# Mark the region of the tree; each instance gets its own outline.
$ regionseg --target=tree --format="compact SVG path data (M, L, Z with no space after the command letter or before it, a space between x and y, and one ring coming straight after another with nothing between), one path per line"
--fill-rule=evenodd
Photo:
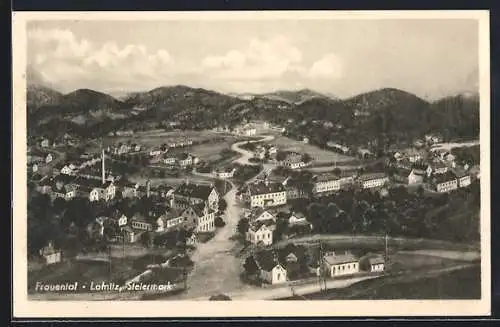
M246 275L249 276L255 275L258 271L258 267L253 257L254 256L250 256L246 258L244 263L243 265Z
M306 153L304 153L301 158L301 159L304 163L308 163L312 161L313 158L312 158L310 154Z
M333 170L333 174L337 175L335 176L340 176L341 174L341 170L338 168L334 168Z
M225 199L224 198L220 198L218 206L220 212L224 212L225 211L227 207L227 203Z
M282 151L278 151L276 155L276 160L279 162L284 161L286 159L287 155L287 153Z
M216 217L214 223L215 226L221 228L219 227L224 227L226 224L224 220L220 217Z
M241 235L245 235L248 230L249 226L249 220L246 218L241 218L238 223L237 225L237 229L238 231Z
M288 220L286 219L280 219L277 221L276 228L273 233L273 239L274 241L278 241L281 240L283 235L287 232L288 228Z

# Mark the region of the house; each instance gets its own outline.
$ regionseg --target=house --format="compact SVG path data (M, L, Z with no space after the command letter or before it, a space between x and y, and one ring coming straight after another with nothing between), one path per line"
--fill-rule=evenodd
M271 251L262 251L254 255L254 260L258 269L261 280L270 284L281 284L287 282L287 270L279 262L277 257L275 253Z
M156 231L159 232L163 232L169 230L173 228L180 227L186 222L186 218L180 214L180 213L175 210L169 210L158 218L156 222L157 223L157 227Z
M250 207L266 207L283 205L287 203L286 191L284 187L281 183L271 183L266 180L266 181L248 185L247 194L250 201Z
M286 167L287 167L291 169L299 169L304 167L308 165L303 161L303 160L301 155L293 152L288 154L281 164Z
M457 189L458 187L458 180L455 175L451 172L448 172L444 174L440 174L433 177L432 183L436 191L440 193L444 193L452 191Z
M40 250L40 255L44 257L45 260L47 265L54 264L62 261L62 254L61 250L55 248L52 242L49 242L48 245Z
M276 221L276 217L272 214L270 213L266 210L260 207L253 208L250 212L248 217L250 222L260 221L264 221L269 220Z
M211 185L197 184L186 182L177 187L173 194L173 202L185 200L193 205L196 204L206 202L208 203L209 208L216 212L218 211L219 195L216 189Z
M229 168L229 167L224 169L218 170L214 173L217 177L222 179L231 178L233 177L235 172L236 172L236 168Z
M422 152L415 149L410 149L404 154L405 158L407 158L410 163L414 163L419 162L423 160L423 156Z
M123 198L136 198L138 195L139 184L130 182L123 180L124 181L121 180L117 182L117 186L121 189L121 193Z
M302 198L308 198L309 194L308 189L304 183L298 180L292 179L288 179L284 185L286 193L287 200Z
M128 223L128 219L127 215L118 211L115 211L109 218L108 220L112 223L120 227L126 226Z
M337 175L330 173L326 173L324 174L318 175L313 178L313 193L317 194L329 192L334 191L339 191L343 187L353 182L354 180L354 176L346 174Z
M269 155L272 155L277 154L277 148L276 146L273 146L269 147L267 151Z
M144 216L138 213L135 213L131 219L130 223L130 227L131 227L136 230L143 231L153 231L153 224L149 222L149 220Z
M448 167L442 163L438 162L434 163L429 164L426 170L427 176L430 177L431 175L435 175L444 174L448 172Z
M91 202L94 201L104 200L107 201L114 199L116 192L116 187L112 181L105 181L104 184L101 180L89 178L82 178L78 180L78 190L81 195L85 197L88 197Z
M362 158L367 158L373 155L373 154L370 150L363 148L359 148L357 151L359 156Z
M384 173L369 173L367 174L363 174L358 177L358 180L360 184L363 189L367 189L372 188L384 186L389 180L388 176Z
M37 172L39 168L38 167L37 163L33 163L31 169L33 173Z
M308 144L309 142L309 138L308 137L304 137L302 140L303 143Z
M143 147L139 144L137 144L133 143L131 146L131 150L134 152L140 152L142 148Z
M173 156L165 156L163 160L164 164L169 165L174 165L176 162L177 158Z
M248 136L252 136L256 135L257 131L256 128L248 127L247 127L243 129L243 135Z
M41 143L41 147L42 147L46 148L50 146L50 140L49 140L46 138L42 140Z
M186 167L190 166L194 164L194 157L187 153L182 153L178 155L177 160L180 166L182 167Z
M290 212L286 217L290 226L297 225L305 225L305 224L309 225L309 223L307 219L304 215L304 214L297 212Z
M273 232L276 227L274 220L266 220L264 221L255 221L251 223L247 232L246 233L246 240L253 244L261 244L267 246L273 244Z
M355 274L359 272L359 261L357 257L348 252L341 254L337 254L333 252L324 256L323 261L323 268L327 275L332 277Z
M60 169L60 173L62 174L69 175L74 175L75 173L76 172L67 165L63 165Z
M408 178L408 184L411 185L424 183L423 182L426 175L426 174L425 170L415 168L411 170L411 171L407 178Z
M361 258L360 261L360 269L365 271L374 272L381 272L385 270L385 260L383 256L374 254L368 254Z
M53 159L53 157L51 153L49 153L45 158L45 162L48 163L50 163Z
M468 174L460 174L461 175L457 176L458 178L458 186L461 187L466 187L470 185L471 183L471 176Z
M149 155L152 157L158 156L162 154L162 153L161 149L152 149L151 151L150 149Z
M327 143L327 147L334 149L343 153L347 153L350 151L349 147L336 143L332 141L328 141Z
M215 230L215 213L217 212L210 208L206 202L205 202L192 205L183 211L182 215L186 218L187 223L196 227L196 232L210 232Z
M124 241L128 243L135 243L140 240L141 236L143 235L144 231L138 230L136 230L129 226L126 226L122 228L123 238L124 236Z

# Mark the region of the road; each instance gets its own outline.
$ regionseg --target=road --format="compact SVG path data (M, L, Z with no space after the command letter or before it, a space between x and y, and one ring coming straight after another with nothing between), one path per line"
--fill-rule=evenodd
M449 151L454 148L475 146L480 144L479 140L474 140L476 141L461 142L457 142L439 143L432 146L431 145L431 150L445 150Z
M230 239L236 232L236 228L241 212L242 208L238 206L235 200L235 196L236 190L234 186L224 197L227 203L226 216L226 226L218 230L213 239L203 244L199 244L191 259L196 263L188 278L188 290L177 297L180 299L206 297L219 293L224 293L248 289L251 287L243 283L240 279L241 267L242 263L232 252L236 242Z

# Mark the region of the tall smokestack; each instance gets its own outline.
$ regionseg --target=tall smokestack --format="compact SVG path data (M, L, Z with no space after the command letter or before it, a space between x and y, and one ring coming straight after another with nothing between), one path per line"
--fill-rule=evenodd
M105 167L105 153L103 148L102 153L102 184L105 184L106 180Z

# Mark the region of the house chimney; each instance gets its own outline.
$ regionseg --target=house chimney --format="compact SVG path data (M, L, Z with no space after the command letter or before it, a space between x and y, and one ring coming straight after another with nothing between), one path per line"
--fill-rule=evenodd
M106 174L105 171L105 152L103 148L102 153L102 184L105 184L106 180L105 179Z
M146 194L147 198L149 198L151 194L151 187L150 183L151 185L149 178L146 183Z

